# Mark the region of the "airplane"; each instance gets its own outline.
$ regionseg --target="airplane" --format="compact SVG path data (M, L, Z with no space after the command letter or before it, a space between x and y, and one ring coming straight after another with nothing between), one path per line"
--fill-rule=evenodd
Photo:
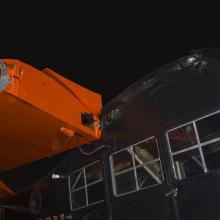
M100 95L87 90L65 79L50 69L39 71L19 61L9 60L2 60L0 64L1 72L0 85L1 91L0 95L1 105L0 109L1 119L1 155L8 156L1 165L1 182L0 219L62 220L66 219L81 220L145 220L196 220L217 220L220 200L220 85L220 48L208 48L195 51L149 73L129 87L102 108ZM13 84L13 69L18 70ZM4 131L5 125L10 126Z

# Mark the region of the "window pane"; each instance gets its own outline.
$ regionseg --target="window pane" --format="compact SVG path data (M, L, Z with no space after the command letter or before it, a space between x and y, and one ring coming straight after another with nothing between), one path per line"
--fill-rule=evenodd
M133 166L132 157L130 153L129 153L127 149L124 150L117 153L112 156L113 160L113 167L114 173L117 173L124 170L131 168Z
M105 196L103 195L105 194L104 183L103 181L100 182L90 186L88 186L87 190L88 194L88 198L89 204L103 200L104 200Z
M115 177L116 188L117 194L120 194L132 191L136 189L136 184L134 175L134 171L133 169L131 170L126 172L122 174L120 174L116 176Z
M183 179L189 177L190 177L203 173L203 166L201 160L200 154L198 149L194 149L194 150L187 151L183 153L178 154L174 156L173 157L175 169L175 174L177 179Z
M193 124L189 124L182 127L176 129L169 132L168 135L169 140L172 152L178 151L192 146L197 144L197 142L194 127L193 129Z
M93 182L97 182L95 181L101 180L103 179L102 166L100 161L98 162L87 167L86 166L85 172L86 170L86 176L87 184L89 184Z
M205 142L215 138L220 137L220 113L217 113L217 114L210 116L206 118L200 120L196 122L197 127L200 139L200 142Z
M220 168L220 141L204 146L203 149L202 147L206 163L208 169L211 170L215 169Z
M72 204L72 209L76 209L80 207L86 206L86 196L85 189L80 190L76 191L71 194Z
M71 191L73 191L81 187L84 187L85 185L84 178L84 174L83 169L82 169L78 171L73 173L73 174L70 175L70 183Z
M139 165L143 163L146 163L158 158L159 157L158 153L158 149L156 139L154 138L147 140L134 146L133 147L134 152L137 158L139 159L136 159L136 165Z
M162 177L161 170L159 164L155 163L156 164L152 163L154 164L150 164L147 166L138 167L136 170L137 174L138 181L138 185L140 189L143 188L148 187L153 185L158 184L162 182ZM159 167L159 170L156 171L155 167Z

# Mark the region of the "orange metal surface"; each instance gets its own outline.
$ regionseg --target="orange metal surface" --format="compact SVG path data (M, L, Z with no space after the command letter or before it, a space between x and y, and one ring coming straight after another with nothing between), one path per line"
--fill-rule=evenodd
M75 133L80 134L80 141L82 144L92 142L100 137L99 121L98 116L100 113L102 105L100 95L89 90L59 75L50 69L46 69L40 71L18 60L5 59L1 60L6 64L7 70L10 81L8 85L0 94L0 171L13 168L35 160L61 152L73 148L77 146L77 142L74 136ZM95 120L93 128L87 127L81 123L81 112L93 113Z

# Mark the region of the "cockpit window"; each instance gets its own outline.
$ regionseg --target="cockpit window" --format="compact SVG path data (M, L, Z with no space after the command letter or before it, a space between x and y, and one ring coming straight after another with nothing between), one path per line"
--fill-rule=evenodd
M162 183L163 176L160 161L158 150L157 141L155 137L152 137L137 143L131 146L112 154L110 158L112 172L113 190L115 195L117 196L140 190L146 188Z
M196 123L198 131L199 138L201 143L205 143L206 142L220 137L220 113L216 113L218 114L211 115L207 117L197 120Z
M80 208L86 207L90 205L98 203L104 201L105 195L104 183L103 176L103 170L102 166L101 161L97 161L84 167L76 171L75 171L69 175L69 186L70 200L71 210L76 210Z
M207 169L208 170L206 171L215 169L220 168L220 114L219 112L206 117L205 117L196 121L196 125L198 130L198 134L204 157Z
M194 176L220 167L220 112L214 113L193 121L187 124L172 129L167 132L167 138L171 153L172 157L173 164L175 176L179 180Z
M172 130L168 133L169 137L170 144L172 152L176 152L184 149L189 148L197 144L196 136L194 128L192 123L185 125L176 129Z

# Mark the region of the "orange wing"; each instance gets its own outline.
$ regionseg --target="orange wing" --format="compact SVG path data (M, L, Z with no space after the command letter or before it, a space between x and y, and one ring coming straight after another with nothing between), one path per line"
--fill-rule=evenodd
M98 116L102 108L101 95L93 92L63 77L48 68L40 71L20 61L11 59L5 59L0 61L0 162L0 171L13 168L38 159L68 150L77 146L77 142L74 136L75 133L80 134L80 140L81 144L89 143L94 140L100 137L99 121ZM90 126L82 123L82 115L85 113L93 118Z

